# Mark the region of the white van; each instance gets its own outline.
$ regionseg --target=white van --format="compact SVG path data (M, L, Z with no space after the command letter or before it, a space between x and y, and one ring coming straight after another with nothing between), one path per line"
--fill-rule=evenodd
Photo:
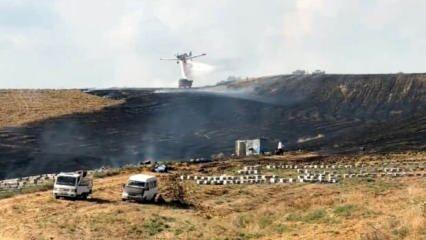
M154 176L143 174L136 174L138 175L133 175L129 177L127 184L123 184L122 200L124 201L128 200L145 201L153 201L158 193L157 182L157 178Z

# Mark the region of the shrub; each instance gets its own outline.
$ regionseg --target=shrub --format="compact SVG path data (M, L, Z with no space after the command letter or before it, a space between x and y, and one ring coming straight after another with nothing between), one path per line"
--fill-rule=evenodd
M316 222L326 217L327 215L326 211L323 209L318 209L312 212L307 214L304 218L305 221L308 222Z
M289 230L288 226L287 226L283 224L278 224L274 226L275 233L276 232L280 234L283 234L284 232L288 232Z
M262 216L259 221L259 225L262 229L268 227L266 226L270 226L273 222L273 218L271 214L267 214L263 216Z
M403 239L407 237L409 233L409 229L407 227L403 226L402 227L394 229L393 231L392 229L392 234L396 236L397 237L399 238L397 239Z
M346 217L351 217L357 209L358 207L355 205L351 204L347 204L345 205L338 206L334 209L334 213L339 216Z
M167 229L171 227L166 223L165 222L165 218L157 215L152 218L148 220L143 224L143 228L147 231L150 236L156 235L157 234Z

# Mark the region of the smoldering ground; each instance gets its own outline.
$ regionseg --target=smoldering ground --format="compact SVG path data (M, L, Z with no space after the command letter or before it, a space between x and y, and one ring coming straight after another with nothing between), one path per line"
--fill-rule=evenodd
M129 90L129 92L115 94L126 97L126 101L121 105L107 108L99 112L87 114L76 114L32 124L26 127L12 129L13 136L2 136L2 153L0 161L4 167L0 169L0 178L21 176L41 173L73 170L99 167L104 165L117 166L129 163L135 163L146 159L163 160L172 160L187 159L193 157L209 157L213 154L221 152L231 153L236 138L252 138L262 136L267 136L279 139L282 133L269 134L264 131L272 122L268 115L272 112L277 112L279 107L249 100L226 97L215 94L191 92L155 93L150 90L143 90L135 91ZM108 90L98 94L111 95L111 92L121 90ZM23 143L22 138L32 139Z
M124 99L124 103L106 108L98 112L70 115L30 124L24 127L1 129L0 140L0 178L28 175L85 168L95 168L104 165L118 166L127 163L135 163L149 158L156 160L176 160L194 157L208 157L219 152L232 153L235 139L265 137L275 144L280 139L289 150L298 149L344 151L366 145L369 150L387 150L424 149L424 135L420 134L425 122L421 114L424 113L423 75L410 75L403 81L393 75L371 75L366 76L346 75L326 75L297 77L289 76L273 77L265 78L263 84L257 84L241 82L228 84L226 94L210 91L202 92L200 88L188 91L171 91L154 93L154 90L128 89L102 90L90 92L96 95ZM348 97L338 89L343 83L354 93ZM390 113L403 108L405 113L398 118ZM246 97L242 97L229 93L242 90ZM390 88L395 97L388 101ZM410 89L410 94L406 94L405 89ZM398 86L393 89L385 86Z
M146 159L163 160L176 160L197 157L208 157L212 154L223 152L232 153L235 139L265 137L274 141L283 140L285 145L291 147L291 143L301 135L312 135L312 128L306 127L307 123L276 121L286 114L287 107L250 100L208 93L184 92L139 94L137 90L133 92L125 94L127 99L124 104L106 109L100 112L89 114L79 114L37 123L24 128L13 129L14 136L3 137L0 161L3 166L0 170L0 178L22 176L43 173L93 168L106 165L117 166L129 163L136 163ZM32 139L24 143L19 139Z

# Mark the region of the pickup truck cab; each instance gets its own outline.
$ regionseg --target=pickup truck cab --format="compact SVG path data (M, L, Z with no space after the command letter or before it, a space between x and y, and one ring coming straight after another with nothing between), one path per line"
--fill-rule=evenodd
M154 176L143 174L138 174L130 176L127 183L123 185L122 198L123 201L130 200L141 201L153 201L158 193L157 182L157 178Z
M53 195L57 200L59 197L78 198L86 199L92 192L93 183L92 179L86 178L86 172L81 171L77 172L61 173L56 176L53 191Z

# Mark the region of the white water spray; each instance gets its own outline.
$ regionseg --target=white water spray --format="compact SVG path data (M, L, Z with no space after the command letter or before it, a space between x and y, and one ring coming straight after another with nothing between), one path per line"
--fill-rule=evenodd
M186 69L186 76L190 79L202 77L213 72L215 68L214 66L204 63L192 61L191 61L186 64L185 63Z

